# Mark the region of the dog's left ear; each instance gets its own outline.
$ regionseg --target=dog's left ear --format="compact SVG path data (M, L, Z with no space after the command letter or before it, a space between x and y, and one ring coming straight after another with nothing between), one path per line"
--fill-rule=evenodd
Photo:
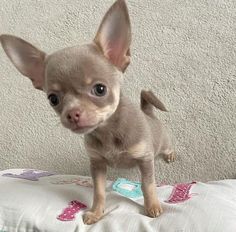
M106 58L114 65L123 72L124 72L130 62L130 55L131 33L131 29L129 16L127 6L124 0L117 0L111 7L105 15L99 28L96 36L94 42L99 46L103 53Z

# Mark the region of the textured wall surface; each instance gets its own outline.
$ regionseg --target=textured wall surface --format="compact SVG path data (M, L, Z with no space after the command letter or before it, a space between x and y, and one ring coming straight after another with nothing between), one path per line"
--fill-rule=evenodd
M168 126L173 136L178 157L174 164L169 165L160 159L156 163L156 176L158 181L169 182L196 180L204 181L213 179L236 178L236 0L129 0L128 4L133 28L132 62L126 73L126 78L123 90L134 102L139 103L140 89L152 89L168 107L169 113L156 112L157 116ZM83 146L83 138L62 128L57 117L49 105L45 96L42 92L34 90L29 80L18 73L0 47L0 169L13 168L36 168L50 170L63 173L89 174L89 161ZM22 37L49 53L66 46L85 43L92 40L102 16L113 2L112 0L97 1L93 0L17 0L13 1L0 0L0 33L9 33ZM136 179L139 174L137 170L109 170L109 178L126 177Z

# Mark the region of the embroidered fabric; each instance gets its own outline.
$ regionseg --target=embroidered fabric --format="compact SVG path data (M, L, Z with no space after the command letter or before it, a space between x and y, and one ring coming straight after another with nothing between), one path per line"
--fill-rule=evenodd
M178 203L183 202L189 199L190 199L193 194L189 194L189 192L191 188L197 182L194 182L190 183L186 183L176 184L173 189L171 194L168 200L167 200L164 202L171 203Z
M40 179L38 178L49 176L51 176L55 174L46 171L32 170L22 170L24 171L20 174L8 173L6 173L1 176L16 178L29 180L33 181L37 181Z
M141 188L141 183L127 180L128 179L123 178L119 178L113 183L112 188L113 190L126 197L131 198L138 198L143 196Z
M69 204L57 218L58 220L63 221L71 221L75 219L76 214L82 210L87 208L87 206L79 201L75 200L73 202L72 200Z

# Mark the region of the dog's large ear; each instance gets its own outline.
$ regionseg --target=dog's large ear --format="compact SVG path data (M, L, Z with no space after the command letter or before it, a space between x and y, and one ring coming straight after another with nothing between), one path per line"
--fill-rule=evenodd
M130 53L131 33L131 29L129 16L128 11L125 0L117 0L111 7L105 15L99 28L96 36L94 42L101 48L103 53L108 60L117 67L123 72L124 72L130 62Z
M44 82L45 58L46 54L27 42L17 37L10 35L1 35L0 37L0 41L4 50L9 58L15 66L23 75L28 77L32 82L35 88L38 89L42 89L43 87Z

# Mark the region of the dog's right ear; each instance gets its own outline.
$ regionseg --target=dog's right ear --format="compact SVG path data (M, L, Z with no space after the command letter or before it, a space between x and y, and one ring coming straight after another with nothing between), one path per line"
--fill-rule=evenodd
M42 90L43 88L44 82L45 60L46 54L35 47L29 43L25 41L20 38L10 35L5 34L0 36L0 41L4 50L9 58L15 66L23 75L28 77L32 82L35 88L38 89Z

